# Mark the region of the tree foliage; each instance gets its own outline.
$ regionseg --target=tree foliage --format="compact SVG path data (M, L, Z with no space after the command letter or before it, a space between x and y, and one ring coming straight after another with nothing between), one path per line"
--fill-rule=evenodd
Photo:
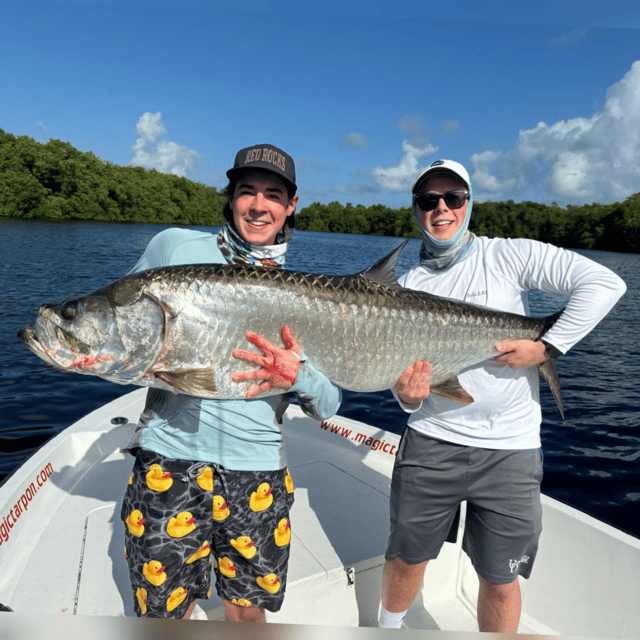
M137 167L124 167L102 161L93 154L80 152L68 143L55 140L42 144L26 136L15 137L0 129L0 216L16 218L88 220L122 222L138 222L203 226L224 224L223 210L224 196L215 189L183 178ZM582 248L624 252L640 252L640 192L619 203L561 207L526 201L518 203L511 201L474 203L470 229L479 235L495 237L527 237L570 248ZM421 237L412 208L392 209L379 204L367 207L334 201L327 204L315 202L302 209L297 216L297 227L302 230L404 237Z
M474 203L469 229L478 235L493 237L531 238L569 248L580 248L622 252L640 252L640 193L628 197L624 202L606 205L594 204L561 208L555 204L546 205L528 201L517 203L513 201ZM315 202L303 209L297 217L297 228L315 231L370 234L403 237L422 237L412 208L392 209L377 204L369 207L347 205L343 206L336 202L325 204Z
M203 226L225 224L223 215L224 197L216 189L179 177L137 167L124 167L102 161L93 154L80 152L68 143L55 140L42 144L26 136L15 137L0 129L0 216L14 218L87 220L98 221L159 223Z
M367 207L360 205L354 206L350 203L344 206L335 201L328 204L323 204L316 202L302 209L296 217L296 227L304 230L343 233L355 233L367 235L380 235L402 237L420 237L419 228L411 208L393 209L378 204Z

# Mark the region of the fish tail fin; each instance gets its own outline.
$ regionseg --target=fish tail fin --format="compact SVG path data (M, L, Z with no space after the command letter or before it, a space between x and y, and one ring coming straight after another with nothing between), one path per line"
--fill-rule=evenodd
M541 374L548 384L556 401L558 407L562 417L564 420L564 411L559 380L557 373L556 361L553 357L538 365ZM564 308L559 311L544 318L544 328L540 337L544 336L547 331L551 328L564 312Z
M538 366L541 374L548 384L555 399L562 417L564 420L564 411L559 380L557 372L556 362L554 358L550 358Z

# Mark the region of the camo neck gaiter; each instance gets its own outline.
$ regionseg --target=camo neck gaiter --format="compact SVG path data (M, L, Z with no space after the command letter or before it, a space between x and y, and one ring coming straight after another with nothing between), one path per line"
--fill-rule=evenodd
M229 264L258 264L270 268L275 268L283 266L285 262L285 254L288 247L288 243L284 242L280 244L267 246L251 244L239 236L228 223L222 228L217 237L217 244L222 254Z
M419 260L421 265L434 270L440 270L448 267L462 260L473 252L475 248L476 235L468 231L453 245L443 250L438 250L433 247L424 240L420 249Z

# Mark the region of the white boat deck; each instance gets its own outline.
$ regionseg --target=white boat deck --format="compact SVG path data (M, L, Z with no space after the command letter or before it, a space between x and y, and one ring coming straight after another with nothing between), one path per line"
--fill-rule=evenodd
M119 517L119 505L133 461L119 450L126 445L140 412L145 392L142 388L94 412L56 437L0 488L0 505L3 528L0 549L0 601L18 613L63 614L86 616L133 616L132 598L125 561L123 527ZM269 622L373 628L376 624L383 556L388 529L388 493L397 436L345 418L331 419L326 430L293 407L287 417L287 455L295 487L295 502L291 513L292 529L291 557L286 602L278 614L268 614ZM523 613L519 633L530 634L640 638L640 541L545 497L543 540L531 581L523 581ZM458 631L477 631L475 612L477 579L459 544L447 544L440 557L429 564L425 587L406 618L407 628ZM216 620L224 618L216 595L198 607L194 618ZM110 424L113 417L126 417L127 423L121 426ZM47 466L53 471L43 483Z

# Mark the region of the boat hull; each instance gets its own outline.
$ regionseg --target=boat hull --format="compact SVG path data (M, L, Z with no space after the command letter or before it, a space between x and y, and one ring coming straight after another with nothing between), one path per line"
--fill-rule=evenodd
M139 389L105 405L59 434L32 456L0 489L0 504L3 532L0 554L0 601L19 614L59 614L83 616L133 616L133 602L123 555L124 537L119 515L119 505L133 460L120 449L127 444L144 403L145 389ZM280 613L268 615L269 621L303 625L376 626L382 565L388 527L388 500L391 470L400 437L360 422L339 417L320 423L304 416L297 406L289 407L285 420L288 463L295 483L296 498L291 514L293 536L287 596ZM520 633L636 638L640 636L639 540L543 495L544 530L532 579L522 580L523 606ZM474 632L477 579L459 543L446 545L438 558L430 563L425 587L406 618L408 628ZM196 618L223 620L221 604L215 595L208 601L199 601Z

